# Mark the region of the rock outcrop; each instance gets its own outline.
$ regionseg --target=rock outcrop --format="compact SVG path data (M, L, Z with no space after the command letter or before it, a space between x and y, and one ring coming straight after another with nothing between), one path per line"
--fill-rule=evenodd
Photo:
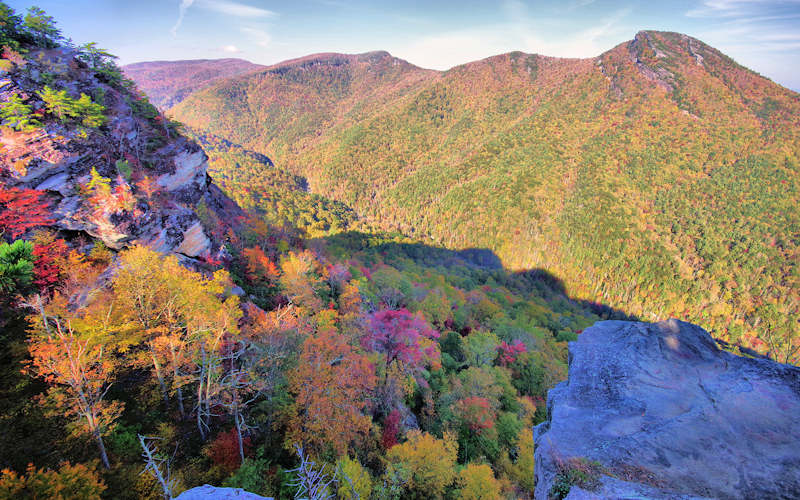
M42 126L31 131L17 131L7 127L0 128L0 184L12 187L42 190L47 193L56 229L87 234L101 240L110 248L117 249L134 244L144 244L162 252L173 252L189 258L217 257L221 244L204 227L197 213L215 213L216 221L229 222L242 214L241 210L214 185L207 173L207 158L200 146L179 134L174 127L139 95L118 81L108 80L77 58L74 49L60 48L32 52L26 63L0 78L0 101L8 101L15 95L23 98L38 114ZM103 105L106 123L99 128L86 127L76 120L58 120L44 113L45 104L38 94L45 85L58 89L65 89L73 99L84 93ZM92 191L93 170L95 178L107 183L107 189Z
M223 500L227 499L244 500L273 500L270 498L260 496L243 490L239 488L225 488L215 487L207 485L190 489L180 494L175 500Z
M761 359L741 357L719 349L709 334L695 325L673 320L655 324L614 321L598 322L569 344L569 378L548 392L548 420L535 428L536 500L553 497L580 498L665 498L777 499L800 498L800 368Z

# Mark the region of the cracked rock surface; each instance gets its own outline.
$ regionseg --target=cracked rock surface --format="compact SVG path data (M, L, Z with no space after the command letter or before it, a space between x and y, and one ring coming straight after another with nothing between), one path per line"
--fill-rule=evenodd
M599 464L602 471L591 486L573 486L566 498L772 498L800 498L800 368L761 359L741 357L719 349L710 335L698 326L675 320L655 324L617 321L600 321L569 344L569 378L548 392L548 420L535 428L536 499L546 499L561 472L581 460Z

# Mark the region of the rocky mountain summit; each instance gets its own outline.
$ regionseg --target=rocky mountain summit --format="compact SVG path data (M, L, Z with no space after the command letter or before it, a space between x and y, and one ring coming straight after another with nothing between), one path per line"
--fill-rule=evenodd
M242 211L215 186L207 174L207 158L200 146L181 135L176 124L165 119L128 81L96 71L79 57L75 49L61 47L34 51L0 76L0 101L8 103L16 99L32 110L30 119L40 122L37 126L0 127L0 182L9 188L44 190L57 230L84 233L102 240L107 247L118 249L135 243L147 245L162 252L173 252L189 258L213 258L221 248L201 221L197 213L214 214L218 219L230 221ZM81 122L75 107L79 95L103 112L96 113L96 123Z
M800 368L766 360L740 357L719 349L707 332L692 324L671 320L655 324L612 321L598 322L569 345L569 378L548 392L548 420L535 428L536 498L655 498L659 499L698 498L798 498L800 494Z

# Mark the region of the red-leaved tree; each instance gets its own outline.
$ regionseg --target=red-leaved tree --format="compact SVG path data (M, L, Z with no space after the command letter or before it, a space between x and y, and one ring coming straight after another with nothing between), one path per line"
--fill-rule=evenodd
M0 237L5 234L9 234L12 239L16 239L30 229L54 223L47 205L43 198L43 191L29 189L9 188L0 183Z
M376 352L383 353L387 371L392 364L399 365L406 371L413 373L427 361L435 361L439 359L439 352L437 344L429 341L439 337L439 333L435 330L419 315L415 315L405 309L398 310L383 310L372 314L369 320L369 331L362 339L362 345L365 349Z

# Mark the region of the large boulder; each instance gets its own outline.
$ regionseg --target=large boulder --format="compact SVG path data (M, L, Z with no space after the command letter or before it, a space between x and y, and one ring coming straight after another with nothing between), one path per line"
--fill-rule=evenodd
M227 499L244 500L272 500L271 498L260 496L243 490L239 488L228 488L214 487L207 484L202 486L193 488L185 491L178 496L175 500L223 500Z
M554 497L579 498L666 498L779 499L800 498L800 368L760 359L742 357L720 350L709 334L697 326L672 319L658 324L615 321L598 322L569 344L569 378L548 392L548 420L535 428L536 500Z

